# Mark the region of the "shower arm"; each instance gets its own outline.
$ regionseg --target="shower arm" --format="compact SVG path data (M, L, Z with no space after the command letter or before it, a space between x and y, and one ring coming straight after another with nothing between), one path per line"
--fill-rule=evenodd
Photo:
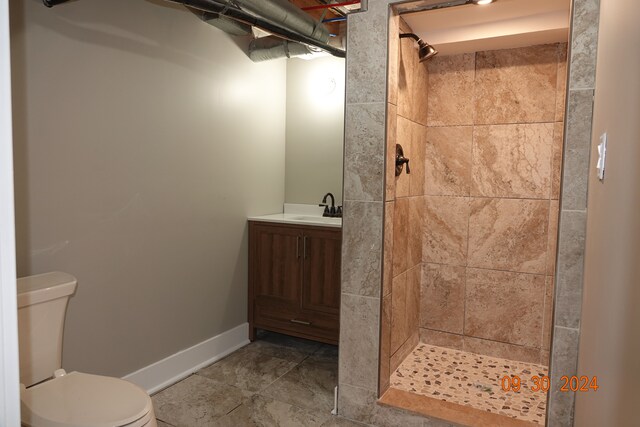
M411 38L415 40L417 42L422 42L422 41L416 34L410 33L402 33L398 36L401 38Z

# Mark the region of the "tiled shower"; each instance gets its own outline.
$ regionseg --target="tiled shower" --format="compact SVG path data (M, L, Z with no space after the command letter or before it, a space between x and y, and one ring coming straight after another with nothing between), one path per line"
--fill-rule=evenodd
M409 39L399 39L396 34L413 31L398 17L391 20L389 54L383 280L380 358L380 395L390 387L389 379L420 343L441 348L544 367L548 366L552 325L553 295L559 203L566 82L567 43L560 43L441 56L419 64L416 45ZM395 144L401 144L412 171L395 177Z

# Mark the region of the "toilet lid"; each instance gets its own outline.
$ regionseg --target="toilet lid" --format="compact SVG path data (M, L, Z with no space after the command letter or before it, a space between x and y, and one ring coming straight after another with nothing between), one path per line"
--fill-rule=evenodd
M21 392L22 422L30 426L57 427L70 427L74 426L83 427L105 427L122 426L133 422L145 416L151 409L151 399L145 391L130 382L116 378L73 372L64 376L46 381Z

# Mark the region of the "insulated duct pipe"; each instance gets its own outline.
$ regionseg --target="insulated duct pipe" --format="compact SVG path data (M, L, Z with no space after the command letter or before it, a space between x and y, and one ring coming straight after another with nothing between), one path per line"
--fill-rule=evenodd
M251 26L246 24L216 13L210 13L188 7L186 8L190 11L204 22L220 29L229 34L236 36L245 36L251 34L252 29Z
M231 5L230 0L165 0L170 2L179 4L206 12L223 15L237 21L260 28L282 38L317 47L337 57L346 58L346 52L327 43L329 38L328 32L325 27L313 20L310 16L306 19L298 15L307 15L284 0L278 0L278 4L271 0L234 0L234 3L255 3L253 10L270 10L265 4L269 3L274 5L268 17L255 16L248 12ZM44 5L50 7L70 0L43 0ZM297 9L295 15L286 12L290 7ZM292 22L299 26L299 30L288 26ZM284 21L279 22L277 17L284 18ZM312 37L313 33L320 38ZM286 2L289 6L282 6ZM246 9L250 11L250 4Z
M258 16L301 34L324 43L329 42L330 34L324 26L309 15L298 8L287 0L232 0L242 9L248 11L252 14ZM221 0L225 3L231 3L231 0Z
M327 35L326 40L314 38L308 35L299 32L289 27L283 22L275 22L271 19L255 16L245 11L229 5L223 0L218 1L212 0L166 0L170 2L176 3L206 12L213 13L217 13L252 26L258 27L279 37L305 44L317 47L337 57L346 58L346 52L327 43L329 37L326 28L320 24L317 24L310 16L309 19L314 24L314 29L306 28L313 33L317 33L316 27L322 28ZM237 2L253 1L261 3L272 3L268 0L234 0ZM272 17L276 15L283 16L282 14L274 13ZM301 15L305 13L298 10ZM288 21L295 21L292 18Z
M275 59L297 57L312 54L313 50L307 45L282 39L274 36L269 36L252 40L249 46L249 56L252 61L259 62Z

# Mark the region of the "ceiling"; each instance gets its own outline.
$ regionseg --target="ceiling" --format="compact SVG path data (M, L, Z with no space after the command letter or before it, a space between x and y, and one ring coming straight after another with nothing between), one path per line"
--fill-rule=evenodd
M340 18L344 16L349 12L360 8L359 1L358 3L341 7L310 10L304 11L316 19L324 18L325 19ZM349 3L349 0L288 0L292 3L302 9L315 6L326 5L332 3ZM345 21L323 23L330 33L340 37L346 35L346 21ZM323 13L326 9L326 13L323 18Z
M568 41L568 34L570 15L570 0L498 0L492 4L481 6L472 4L426 11L402 14L402 17L417 35L438 49L441 55L447 55L485 50L505 49L547 43L564 42Z

